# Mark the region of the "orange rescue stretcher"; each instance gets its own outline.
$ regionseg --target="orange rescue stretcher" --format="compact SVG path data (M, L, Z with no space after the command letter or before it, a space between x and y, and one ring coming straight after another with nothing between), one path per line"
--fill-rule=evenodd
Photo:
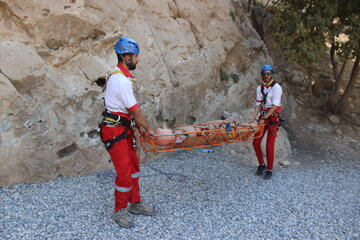
M138 138L140 143L145 150L151 152L167 152L199 148L246 141L251 141L261 136L264 130L265 123L260 125L245 123L240 124L235 121L217 121L208 123L188 126L189 125L183 125L173 129L168 133L155 135L153 139Z

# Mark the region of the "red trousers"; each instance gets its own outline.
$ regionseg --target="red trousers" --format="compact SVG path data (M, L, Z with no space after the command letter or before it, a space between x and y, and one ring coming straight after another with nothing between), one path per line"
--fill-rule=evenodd
M273 169L274 157L274 150L275 142L279 128L277 125L271 124L270 125L271 122L275 123L279 123L279 118L276 116L272 116L268 118L265 121L266 127L265 125L264 130L261 136L255 136L259 138L254 139L253 144L255 152L256 153L259 165L265 164L264 163L263 154L261 148L261 143L264 136L266 132L268 132L266 144L266 153L267 167L268 171Z
M141 200L140 195L139 181L140 173L139 160L136 154L136 151L133 147L133 136L131 131L129 129L128 133L128 137L121 140L113 145L113 146L109 151L117 176L115 180L115 211L122 209L127 207L128 203L133 203L137 202ZM102 140L105 141L112 139L123 133L125 131L125 127L114 127L102 126Z

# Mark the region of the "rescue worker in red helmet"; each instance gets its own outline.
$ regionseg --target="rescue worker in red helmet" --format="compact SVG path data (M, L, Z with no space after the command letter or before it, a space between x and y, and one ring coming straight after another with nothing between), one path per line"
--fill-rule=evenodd
M262 84L256 88L256 104L255 109L251 117L250 122L254 122L259 113L258 124L265 124L264 132L258 138L254 139L253 144L254 148L258 161L259 165L255 174L259 176L262 176L265 170L264 179L269 179L272 177L272 173L274 160L274 150L275 142L280 125L281 121L280 117L282 88L273 78L274 70L271 65L265 65L261 67ZM264 136L265 132L268 132L266 144L266 154L267 166L265 163L263 158L263 154L261 148L261 143Z
M104 143L110 155L117 175L115 181L115 206L113 218L120 227L130 228L134 225L132 220L128 213L151 215L155 214L155 211L141 201L139 182L140 173L139 160L137 156L134 144L136 140L134 136L132 126L133 120L145 137L152 137L154 133L136 100L133 87L136 80L129 71L136 69L136 66L139 61L139 45L135 40L125 37L121 37L117 42L114 48L117 55L118 63L108 80L106 84L105 97L105 110L103 113L103 120L100 126L101 139ZM128 202L130 205L127 210Z

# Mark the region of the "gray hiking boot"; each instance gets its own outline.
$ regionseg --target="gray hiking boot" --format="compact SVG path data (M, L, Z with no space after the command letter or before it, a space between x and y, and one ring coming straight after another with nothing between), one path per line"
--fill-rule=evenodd
M127 209L122 209L117 212L114 212L112 217L115 222L121 227L126 228L130 228L134 226L134 224L127 211L125 210Z
M150 207L146 205L142 202L138 203L131 203L129 209L128 209L130 213L137 214L149 215L153 215L156 214L156 211Z

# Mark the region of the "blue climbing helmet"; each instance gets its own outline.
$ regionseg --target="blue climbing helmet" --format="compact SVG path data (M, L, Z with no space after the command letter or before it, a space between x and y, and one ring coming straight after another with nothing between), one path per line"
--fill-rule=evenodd
M137 42L131 38L125 37L121 37L116 43L114 47L114 50L119 54L127 54L125 53L139 54L139 46Z
M270 65L263 65L261 69L261 73L265 71L271 71L273 74L275 72L272 66Z

